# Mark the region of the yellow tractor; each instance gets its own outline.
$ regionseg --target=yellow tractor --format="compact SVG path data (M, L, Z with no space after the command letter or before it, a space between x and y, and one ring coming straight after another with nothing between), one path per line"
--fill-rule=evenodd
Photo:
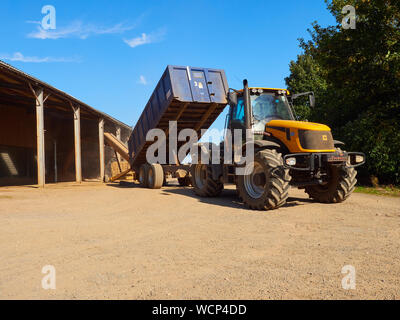
M347 152L340 149L344 143L334 140L330 129L327 125L302 121L297 121L293 106L293 100L301 96L308 95L311 108L315 103L314 93L310 92L292 95L285 89L257 88L249 88L247 80L243 80L244 88L240 90L230 90L228 94L228 102L230 107L226 127L233 137L233 131L239 129L244 133L247 129L251 129L253 134L252 147L254 151L254 157L251 170L245 174L237 175L235 169L239 164L225 164L222 154L220 164L193 164L191 168L192 184L197 195L209 197L218 196L221 192L225 183L232 183L236 184L238 195L247 207L257 210L267 210L279 208L286 203L290 186L301 188L314 200L325 203L337 203L346 200L354 190L356 182L356 167L365 163L365 154L358 152ZM211 158L212 148L208 144L207 151ZM250 146L243 143L243 148Z

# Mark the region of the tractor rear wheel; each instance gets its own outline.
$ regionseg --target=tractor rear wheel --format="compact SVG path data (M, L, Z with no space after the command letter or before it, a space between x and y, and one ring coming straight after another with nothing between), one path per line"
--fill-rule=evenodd
M196 164L191 166L192 185L196 194L203 197L214 197L219 196L223 189L223 183L218 180L214 180L212 176L212 168L210 165L202 164Z
M266 149L258 152L254 157L253 170L251 173L238 176L237 183L237 189L239 197L248 208L255 210L269 210L276 209L285 204L288 197L289 185L291 178L289 174L289 170L284 168L282 155L275 150Z
M159 189L162 187L164 179L164 172L162 166L159 164L153 164L149 166L148 175L148 187L151 189Z
M356 178L357 172L354 168L350 168L346 166L330 166L330 180L324 185L306 186L305 191L309 196L309 197L319 202L326 203L339 203L345 201L351 194L354 191L357 180Z

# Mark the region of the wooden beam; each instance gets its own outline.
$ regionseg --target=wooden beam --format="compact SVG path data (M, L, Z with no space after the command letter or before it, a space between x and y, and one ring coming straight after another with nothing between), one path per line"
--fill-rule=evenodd
M128 174L131 170L132 169L128 169L126 170L123 172L122 172L111 178L110 179L111 182L113 182L120 179L121 178Z
M75 164L76 182L81 184L82 180L82 175L81 154L81 138L80 117L80 107L73 107L74 111L74 131L75 153Z
M35 94L37 98L36 99L36 117L37 139L37 163L38 183L39 187L45 187L45 148L44 125L44 110L43 93L43 89L41 88L36 90Z
M0 81L0 88L13 89L18 90L31 92L29 90L29 87L26 85L21 85L10 83L8 83Z
M116 138L121 141L121 128L119 127L117 127L116 132ZM121 157L119 154L120 153L115 152L117 158L118 164L120 167ZM120 173L121 171L121 166L120 168Z
M104 119L100 119L99 122L99 152L100 172L100 178L102 182L104 182L105 174L105 156L104 137Z
M119 155L127 161L131 160L130 159L129 156L129 152L127 146L121 141L116 138L113 134L107 132L105 133L104 134L104 138L106 139L107 145L108 145L118 152Z
M116 159L119 169L120 174L122 171L120 162L118 154L114 149L114 152Z

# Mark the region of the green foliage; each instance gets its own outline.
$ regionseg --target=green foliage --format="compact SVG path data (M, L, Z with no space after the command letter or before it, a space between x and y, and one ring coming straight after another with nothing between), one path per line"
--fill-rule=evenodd
M288 89L292 93L296 93L314 91L316 96L317 101L320 101L326 90L326 82L319 66L310 55L299 55L296 62L291 61L290 66L290 76L285 79ZM295 111L300 120L310 119L312 110L310 108L307 96L297 98L295 105Z
M393 183L400 184L400 17L400 1L380 0L333 0L327 2L328 8L335 17L338 25L323 28L314 22L310 31L311 41L299 40L304 52L297 60L290 63L290 76L285 80L290 92L315 91L317 100L317 108L307 112L304 111L305 106L303 102L296 106L302 117L306 116L309 120L326 123L332 128L335 138L344 141L348 150L366 152L368 164L360 171L365 176L376 175L382 183ZM348 4L353 5L356 9L357 18L356 29L345 30L340 26L344 16L341 12L343 7Z
M400 188L397 188L392 186L388 186L384 188L380 188L380 187L377 188L373 187L357 186L354 192L371 194L383 196L400 197Z

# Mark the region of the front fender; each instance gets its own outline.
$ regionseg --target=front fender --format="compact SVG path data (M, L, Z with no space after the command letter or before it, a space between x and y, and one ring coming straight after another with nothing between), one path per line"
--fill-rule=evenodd
M344 146L346 144L344 142L337 140L332 141L334 142L334 146L336 147L340 146Z
M254 149L266 149L264 148L278 149L282 146L275 142L267 140L253 140L255 141L247 142L245 145L246 148L249 144L254 144Z

